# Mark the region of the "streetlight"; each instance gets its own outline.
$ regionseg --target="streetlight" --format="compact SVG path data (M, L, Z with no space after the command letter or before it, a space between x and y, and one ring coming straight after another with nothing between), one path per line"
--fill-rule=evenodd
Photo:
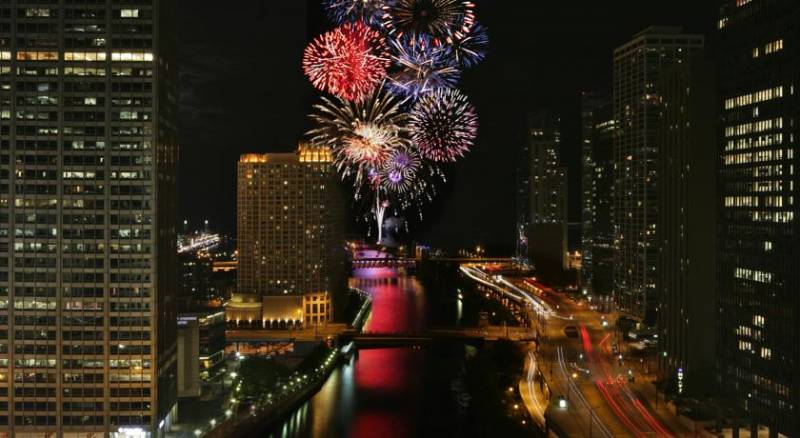
M195 429L194 431L194 435L198 437L202 435L202 431L199 429Z

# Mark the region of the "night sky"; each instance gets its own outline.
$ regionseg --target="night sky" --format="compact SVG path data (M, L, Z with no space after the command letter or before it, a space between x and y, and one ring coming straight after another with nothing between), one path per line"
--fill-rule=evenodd
M439 199L425 210L426 220L412 229L413 237L441 247L454 248L480 243L509 251L512 247L514 226L514 161L517 146L522 140L524 114L542 108L562 115L563 160L570 170L570 221L579 221L580 92L592 90L610 90L612 50L649 25L683 25L687 31L711 34L716 20L715 2L703 0L632 0L596 1L476 0L478 19L488 27L492 45L486 61L465 74L460 88L468 94L480 113L481 133L473 152L455 166ZM236 163L241 152L292 152L308 127L307 115L318 95L302 74L300 62L305 45L318 33L332 27L323 18L319 0L228 0L224 2L204 0L180 3L182 20L179 30L182 87L181 112L180 216L195 225L208 218L215 230L233 233L236 220Z

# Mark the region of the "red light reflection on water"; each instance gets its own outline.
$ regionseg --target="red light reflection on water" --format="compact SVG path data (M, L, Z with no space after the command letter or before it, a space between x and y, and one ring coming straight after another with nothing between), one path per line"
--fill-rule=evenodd
M417 423L409 420L418 418L420 402L418 398L421 393L419 373L423 366L424 352L409 348L360 350L355 372L359 396L359 413L352 426L353 437L360 438L380 437L385 438L415 436ZM364 331L390 333L415 331L425 326L425 299L422 287L416 279L399 274L396 269L386 268L355 269L353 281L354 285L369 293L372 298L372 314Z

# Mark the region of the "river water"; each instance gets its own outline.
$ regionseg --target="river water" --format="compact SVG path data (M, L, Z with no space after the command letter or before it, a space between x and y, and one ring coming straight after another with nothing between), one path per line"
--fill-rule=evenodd
M457 431L459 422L446 401L442 403L435 402L437 393L445 401L448 383L424 378L437 373L434 368L441 363L434 360L431 351L408 348L360 350L350 363L338 368L315 396L295 412L291 418L271 436L278 438L318 438L341 437L368 438L374 437L387 438L430 435ZM399 332L420 329L427 324L428 304L424 289L415 278L406 276L394 269L383 268L355 269L350 284L369 293L373 299L371 316L363 329L374 332ZM430 387L432 381L437 388L433 391Z

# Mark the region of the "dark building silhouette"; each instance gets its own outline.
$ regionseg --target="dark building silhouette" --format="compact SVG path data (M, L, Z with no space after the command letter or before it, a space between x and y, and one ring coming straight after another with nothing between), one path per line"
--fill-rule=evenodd
M719 184L718 273L719 295L719 342L718 347L719 383L746 412L754 428L758 425L768 426L770 436L800 436L800 292L800 272L796 256L800 243L800 216L797 193L800 188L797 147L800 109L796 87L800 84L800 3L793 0L754 1L750 0L720 1L721 12L718 23L720 87L719 106L722 110L722 127L718 144Z
M659 93L657 86L662 71L667 67L685 61L692 52L703 48L703 36L684 34L680 27L651 27L635 35L633 40L614 50L613 75L613 96L614 118L619 124L614 143L615 174L614 181L614 218L616 249L614 279L614 288L621 310L639 319L644 319L649 323L655 322L656 296L655 286L657 250L657 175L656 162L658 155L657 138Z
M715 275L716 177L716 137L718 116L714 65L698 53L688 61L669 68L662 73L660 82L661 108L658 138L658 256L656 285L658 300L658 337L660 368L673 386L671 390L687 395L704 395L713 389L715 358L715 303L716 281Z
M597 106L592 112L590 137L592 161L591 184L590 194L591 198L590 224L591 234L588 244L591 250L590 270L588 286L593 294L610 297L613 293L613 270L615 245L613 224L612 220L614 163L613 148L613 140L618 125L613 116L613 109L611 104L608 100L605 104Z
M595 113L602 107L610 103L610 98L606 93L598 92L586 92L582 94L581 111L582 144L581 149L581 272L580 280L585 292L593 292L594 258L593 254L594 228L596 209L595 203L596 199L596 176L597 166L595 165L594 148ZM608 156L612 152L609 147Z

